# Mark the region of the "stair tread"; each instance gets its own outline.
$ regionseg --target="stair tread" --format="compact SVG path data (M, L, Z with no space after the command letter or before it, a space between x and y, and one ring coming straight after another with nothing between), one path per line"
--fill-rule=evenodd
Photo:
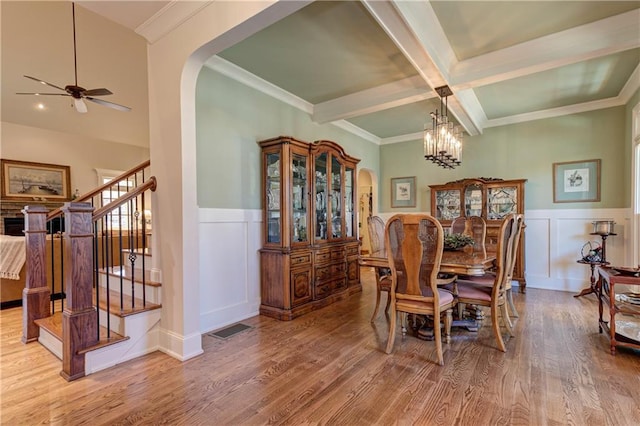
M62 342L62 312L57 312L50 316L35 320L34 323L40 327L46 330L53 336Z
M107 274L111 276L119 278L121 277L130 281L131 277L127 276L127 272L124 267L118 266L108 268L100 268L99 272ZM159 282L148 280L144 280L144 284L153 287L160 287L163 285ZM133 282L137 283L142 284L143 282L141 278L134 276Z
M39 326L44 329L57 339L62 342L62 328L63 316L62 312L56 312L51 316L33 321ZM100 325L100 339L96 344L77 352L80 354L85 353L107 346L114 344L118 342L127 340L130 338L121 335L113 331L112 330L108 336L108 329Z
M124 317L135 314L161 308L161 304L152 303L148 301L143 305L143 300L136 297L133 300L130 295L122 294L123 306L122 310L120 307L120 300L121 294L113 290L109 290L109 311L116 316ZM107 310L107 293L106 288L100 286L99 291L100 291L99 296L100 309ZM95 289L94 291L94 301L95 299ZM132 300L133 302L134 307L132 307Z

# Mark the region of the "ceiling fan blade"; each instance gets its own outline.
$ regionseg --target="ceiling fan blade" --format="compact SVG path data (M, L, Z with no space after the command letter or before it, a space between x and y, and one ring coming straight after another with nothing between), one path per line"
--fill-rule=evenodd
M97 88L99 89L95 89L85 90L83 93L84 96L104 96L113 94L111 91L105 88Z
M64 93L66 94L60 93L31 93L19 92L15 94L22 95L28 95L47 96L71 96L71 95Z
M111 102L99 99L96 99L88 96L85 98L95 103L108 107L118 110L127 112L131 110L131 108L129 107L118 104Z
M60 87L53 84L37 78L26 75L23 76L30 79L31 79L40 83L46 85L53 87L60 90L65 91L65 89Z
M80 113L86 113L88 110L86 105L82 99L74 98L74 103L76 110Z

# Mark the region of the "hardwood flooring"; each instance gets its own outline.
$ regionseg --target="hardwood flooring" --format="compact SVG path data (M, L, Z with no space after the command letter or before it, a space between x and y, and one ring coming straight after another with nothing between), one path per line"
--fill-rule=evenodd
M259 315L242 322L253 327L226 340L203 335L204 354L183 363L157 352L70 383L60 377L61 362L37 343L21 344L21 308L0 311L1 386L0 421L3 425L64 424L119 425L142 424L200 425L322 424L357 425L418 424L467 425L640 425L640 352L620 348L616 357L609 354L608 339L598 333L596 296L590 295L576 299L569 293L529 289L526 295L513 292L520 318L515 321L516 338L506 339L507 353L498 352L488 317L478 334L454 329L451 343L444 345L445 367L438 367L433 343L398 333L392 355L384 354L389 325L382 312L373 326L369 321L375 298L373 273L363 269L363 293L286 323Z

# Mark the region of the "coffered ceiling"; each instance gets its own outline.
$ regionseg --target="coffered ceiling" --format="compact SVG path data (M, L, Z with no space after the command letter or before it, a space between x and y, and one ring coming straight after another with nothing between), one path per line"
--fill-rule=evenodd
M317 1L240 42L208 61L208 66L296 105L309 113L316 123L334 123L378 143L389 143L419 139L425 124L430 122L429 114L441 104L433 88L448 84L454 93L448 100L450 113L470 135L475 135L490 127L616 106L625 104L640 86L640 1L365 1ZM191 13L206 6L209 2L149 1L80 1L79 5L134 31L152 43ZM130 93L109 85L115 93ZM3 109L6 89L3 75Z
M515 1L403 1L387 2L365 1L315 2L221 53L220 57L308 102L315 122L341 122L363 129L382 143L419 139L430 112L440 107L434 88L449 84L454 94L449 100L450 111L471 136L489 127L625 104L640 85L640 2L554 1L527 2ZM219 61L212 60L211 66L223 68Z

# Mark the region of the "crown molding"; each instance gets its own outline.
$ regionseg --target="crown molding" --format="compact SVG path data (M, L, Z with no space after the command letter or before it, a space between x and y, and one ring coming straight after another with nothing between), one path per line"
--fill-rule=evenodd
M173 0L136 28L135 32L145 38L149 43L153 44L165 35L173 30L213 2L214 1L183 1Z
M218 56L214 56L205 62L205 66L228 77L265 94L279 100L300 110L309 114L313 114L313 104L310 103L251 73L236 65Z
M218 56L214 56L205 62L205 66L238 82L296 108L312 116L314 112L314 105L249 72L226 60ZM337 120L330 123L357 136L376 144L380 144L380 138L344 120Z
M610 98L567 106L514 115L497 119L491 119L487 121L485 128L490 127L495 127L514 124L543 119L553 118L568 115L615 107L627 104L620 96Z

